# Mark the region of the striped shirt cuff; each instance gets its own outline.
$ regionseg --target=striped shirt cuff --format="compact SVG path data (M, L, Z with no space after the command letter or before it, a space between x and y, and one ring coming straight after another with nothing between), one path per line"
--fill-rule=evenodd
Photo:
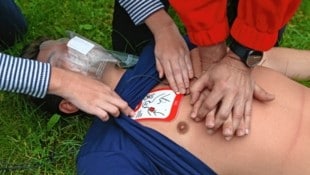
M46 95L48 88L50 77L51 72L51 68L50 64L40 62L33 60L24 59L11 56L6 54L0 53L0 90L30 95L38 98L42 98Z
M129 15L131 19L134 23L136 25L142 24L149 15L160 9L164 8L164 6L161 2L160 0L118 0L118 1L122 7L126 10Z

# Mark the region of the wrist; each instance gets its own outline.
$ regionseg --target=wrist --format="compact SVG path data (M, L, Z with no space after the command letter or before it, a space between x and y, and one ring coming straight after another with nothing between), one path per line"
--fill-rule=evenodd
M228 57L235 60L239 61L239 62L244 64L241 60L241 59L238 55L233 52L234 51L229 50L227 53Z
M67 75L67 72L64 70L60 68L55 67L51 67L51 73L50 80L48 88L48 94L61 95L61 89L63 85L63 77Z
M208 62L215 63L221 61L223 58L227 53L227 47L225 41L212 45L208 46L199 46L199 53L201 58L203 58L203 60L207 60Z
M170 30L176 28L177 28L174 22L169 15L164 9L160 9L149 16L145 21L145 23L151 31L155 37L163 33L163 30Z
M263 57L263 52L254 50L244 46L236 41L237 40L233 40L231 44L230 45L230 52L233 53L232 58L238 59L242 62L248 67L250 68L254 67L259 64Z
M247 72L252 69L251 68L247 66L240 60L239 56L234 53L230 51L228 51L227 55L223 58L221 62L227 65L228 65L233 68L242 72Z

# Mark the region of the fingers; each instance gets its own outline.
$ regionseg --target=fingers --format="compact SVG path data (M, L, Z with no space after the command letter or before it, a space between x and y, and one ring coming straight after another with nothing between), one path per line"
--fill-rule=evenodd
M232 131L232 135L228 135L224 138L229 141L232 137L235 132L235 135L240 137L246 135L248 132L249 131L245 129L245 120L247 120L247 124L249 124L249 121L251 113L248 113L247 119L244 117L246 117L244 114L245 108L245 104L241 102L238 102L236 106L232 109L232 119L231 126L230 126ZM248 103L246 104L252 104L250 103L252 102Z
M185 63L184 64L180 66L184 68L182 70L181 68L181 73L179 73L179 75L176 74L176 80L178 88L182 94L186 94L186 91L189 87L189 83L190 85L189 81L190 77L189 79L189 74L188 69ZM176 71L177 74L179 72Z
M179 62L173 64L169 62L165 65L165 75L168 81L171 88L177 93L185 94L186 90L184 79L188 78L186 79L187 83L189 84L188 76L184 77L183 78L183 74L181 70L181 66L179 63Z
M246 131L245 126L245 121L243 120L241 120L241 122L239 126L236 130L236 136L240 137L244 136L248 134Z
M215 90L211 91L205 89L201 93L197 101L193 105L191 117L196 121L200 121L205 119L205 123L207 130L208 134L213 134L217 130L222 127L222 133L226 140L231 140L234 135L239 136L243 136L248 134L250 129L250 122L252 110L252 102L253 98L248 98L246 94L235 93L225 96L217 94L226 94L224 93L219 93ZM219 87L214 89L220 89ZM207 99L211 99L210 101Z
M103 121L107 121L109 119L109 115L105 110L98 108L98 110L91 112L95 114L96 114L96 115L99 119Z
M251 118L252 110L252 99L251 101L247 101L246 105L245 106L244 121L244 131L246 135L249 134L250 130L251 119L252 117Z
M159 77L162 78L163 78L164 74L164 70L163 67L157 57L156 58L156 68L159 74Z
M232 115L232 106L234 105L233 103L233 99L231 99L227 100L227 96L219 105L218 103L218 110L216 116L214 128L216 130L227 120L230 115Z
M248 99L241 95L236 96L240 98L236 98L226 99L222 101L220 106L216 115L215 125L213 129L216 130L222 126L222 125L226 125L226 127L228 127L232 128L233 133L237 132L236 133L237 136L243 136L248 134L250 129L250 125L252 110L252 98ZM227 134L223 136L230 136L231 133L227 131L228 132L222 132ZM227 139L230 140L231 138Z
M116 117L117 117L121 114L119 113L121 112L128 116L134 116L135 112L129 107L128 103L121 98L116 92L112 91L112 94L109 99L108 97L106 101L107 104L101 106L101 108L105 109L109 113L113 116Z
M181 64L181 66L185 68L186 69L182 69L182 71L184 79L185 88L188 90L190 86L190 78L191 80L194 76L194 74L192 62L190 57L190 53L188 51L184 56L184 60Z
M191 112L191 118L195 120L196 121L201 121L198 119L202 119L205 118L205 117L208 113L206 109L203 104L209 93L209 91L205 89L203 92L201 92L197 98L198 98L194 104L193 104Z
M117 117L121 114L119 113L121 112L127 116L132 116L130 117L134 116L134 111L129 107L127 103L120 99L118 99L116 103L111 104L111 108L109 110L107 109L107 110L112 116ZM106 109L107 107L108 107L107 105Z
M183 55L180 56L184 56L184 58L180 57L179 60L179 64L172 64L173 73L175 78L178 89L180 93L185 94L187 89L189 88L189 79L193 77L193 71L192 64L190 58L189 52L187 52Z
M105 96L102 100L95 102L97 107L95 111L91 111L97 116L103 121L107 121L109 118L109 116L117 117L121 115L120 114L121 112L127 116L134 116L135 112L128 106L127 102L126 102L122 99L113 91L112 91L108 93L106 92Z
M224 123L223 126L222 133L226 141L227 139L227 141L231 140L234 134L233 122L231 114Z
M215 109L211 111L207 114L206 119L206 126L209 134L210 134L214 133L215 119L216 110Z
M241 101L237 101L235 106L233 107L232 112L232 117L233 127L234 129L238 128L242 120L244 119L245 115L244 116L245 112L245 102ZM251 115L251 113L247 113L250 115Z
M206 116L205 121L208 133L211 134L215 133L218 129L222 127L222 133L226 140L231 140L231 138L235 135L241 137L249 134L250 127L251 111L251 102L247 102L245 106L245 111L249 111L244 114L242 113L244 112L238 112L232 108L233 112L232 113L228 113L228 115L223 117L222 120L217 120L219 117L215 109L209 112ZM202 117L196 117L201 120Z
M177 62L167 62L169 63L165 64L164 71L169 84L174 91L179 93L184 94L186 93L188 88L189 88L189 80L192 76L193 78L193 72L191 62L188 57L190 57L186 54L185 58L179 58Z
M214 109L217 108L216 117L214 127L215 130L219 128L223 123L225 121L226 121L232 110L232 106L234 105L234 100L233 95L228 94L225 96L220 87L215 87L210 93L208 97L205 101L205 106L209 111Z
M205 112L203 106L202 108L203 100L201 97L199 101L198 99L194 104L192 108L191 114L191 118L197 121L199 121L200 116L204 116L204 114L207 114L206 111Z
M185 65L187 69L189 79L193 78L194 76L194 72L192 62L190 56L190 54L185 54L185 59L184 57L185 63Z
M246 128L246 121L244 121L248 119L244 118L241 118L240 122L238 126L234 126L234 119L231 114L229 116L225 122L223 124L222 131L223 137L224 135L225 140L230 141L235 135L239 137L242 137L249 134L249 133Z

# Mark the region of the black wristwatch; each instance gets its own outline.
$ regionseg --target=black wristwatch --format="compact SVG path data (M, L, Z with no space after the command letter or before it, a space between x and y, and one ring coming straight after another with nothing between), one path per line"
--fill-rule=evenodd
M241 44L234 40L232 40L232 42L230 45L230 50L234 53L239 56L241 60L246 66L251 68L255 66L262 60L263 56L263 52L254 50L241 45Z

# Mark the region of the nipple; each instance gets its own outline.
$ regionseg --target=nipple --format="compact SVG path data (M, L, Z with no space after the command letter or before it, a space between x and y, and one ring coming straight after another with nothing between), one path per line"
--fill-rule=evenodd
M183 134L187 133L187 132L189 129L189 127L187 123L183 121L179 122L177 125L177 129L178 133Z

